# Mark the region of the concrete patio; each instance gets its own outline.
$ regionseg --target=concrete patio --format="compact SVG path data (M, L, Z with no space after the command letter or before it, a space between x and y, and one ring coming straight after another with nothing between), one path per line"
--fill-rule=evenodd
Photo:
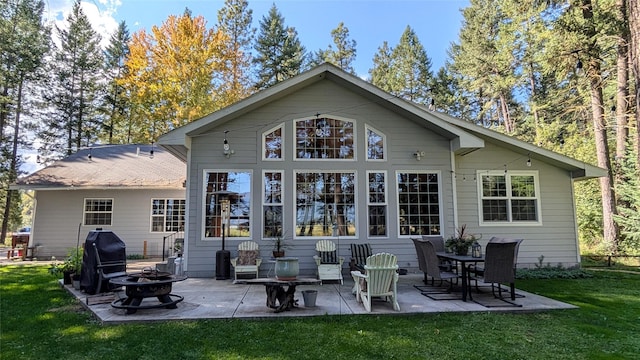
M189 278L184 281L174 283L171 292L184 297L183 301L179 302L176 309L157 308L153 309L140 309L132 314L127 314L125 309L117 309L111 306L111 301L125 296L123 291L99 295L88 295L69 286L63 287L73 295L104 324L176 320L292 317L333 315L363 315L368 314L352 293L353 280L345 276L343 286L338 282L326 282L322 285L301 285L296 288L296 297L299 306L291 310L278 313L266 306L266 293L264 285L246 285L234 284L232 280L218 280L210 278ZM394 311L391 304L383 301L374 302L371 314L405 314L451 312L532 312L576 308L575 306L523 291L517 290L517 294L525 296L516 298L517 307L493 298L490 288L483 288L483 294L473 293L473 298L484 305L471 301L464 302L460 299L460 293L452 293L450 297L457 297L457 300L433 300L423 295L413 285L422 285L422 273L411 273L400 276L398 287L398 300L401 312ZM301 291L313 289L317 291L316 307L305 307ZM157 302L156 298L144 299L143 304Z

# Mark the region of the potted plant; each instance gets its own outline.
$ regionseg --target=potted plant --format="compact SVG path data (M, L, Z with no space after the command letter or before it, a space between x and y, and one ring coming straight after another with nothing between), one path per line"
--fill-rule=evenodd
M470 248L474 242L481 238L481 236L467 233L466 228L466 223L459 228L461 229L456 229L456 234L448 239L445 243L446 248L457 255L467 255Z
M282 236L277 236L272 239L273 245L272 254L274 258L278 258L286 256L285 255L285 249L289 247L290 246L286 241L286 239Z
M52 275L59 276L61 273L63 277L63 283L66 285L71 285L75 281L78 283L73 285L79 289L79 285L82 262L83 253L81 249L70 249L67 256L63 262L55 262L51 264L49 271ZM55 261L55 257L51 260Z

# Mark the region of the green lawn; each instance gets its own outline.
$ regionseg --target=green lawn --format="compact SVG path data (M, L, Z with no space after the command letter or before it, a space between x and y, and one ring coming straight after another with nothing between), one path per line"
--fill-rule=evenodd
M580 309L524 314L502 314L498 313L341 316L268 320L208 320L102 326L58 285L45 266L2 266L0 270L0 358L4 360L15 359L336 359L621 359L637 359L640 352L640 273L594 271L591 278L567 280L519 280L518 288L577 305Z

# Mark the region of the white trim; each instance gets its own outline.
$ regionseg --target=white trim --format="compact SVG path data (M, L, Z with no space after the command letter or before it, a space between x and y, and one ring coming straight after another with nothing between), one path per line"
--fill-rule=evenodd
M479 226L502 226L506 227L513 226L542 226L542 212L539 173L537 170L508 170L507 172L499 170L477 170L476 175L478 214ZM511 207L510 205L513 198L510 193L511 189L511 176L532 176L534 179L534 184L537 221L516 221L512 220ZM482 201L483 199L483 190L482 186L483 184L482 175L499 176L505 176L506 188L507 193L505 197L495 197L495 199L502 199L507 200L507 216L509 220L505 221L485 221L484 218Z
M404 169L406 170L396 170L395 175L395 180L394 182L396 190L396 221L397 227L396 232L399 238L408 238L415 237L417 234L401 234L400 227L400 200L399 202L400 195L399 190L398 175L402 173L429 174L433 174L437 175L438 181L438 210L440 234L430 234L433 235L444 235L444 227L443 222L444 218L443 207L443 199L442 188L443 184L442 173L440 170L414 170L416 169L410 170Z
M283 121L282 123L262 132L262 138L261 157L262 161L284 161L286 157L285 152L285 140L286 142L285 124ZM265 140L266 135L275 131L281 128L281 146L280 150L281 156L280 158L265 158L266 138Z
M459 229L458 225L459 221L458 216L458 205L457 190L456 171L455 153L452 151L450 151L451 171L452 204L453 208L453 229ZM441 231L441 235L444 236L445 232Z
M387 162L388 160L387 141L386 134L369 125L365 123L364 126L365 127L364 132L364 146L363 146L365 153L365 161L370 162ZM368 131L371 131L382 137L383 147L383 159L371 159L368 157L369 151L369 142Z
M291 135L293 152L292 161L298 161L309 162L313 161L324 162L330 161L341 162L357 162L358 159L357 154L358 150L357 141L357 120L340 116L325 114L319 114L316 116L311 116L300 118L296 118L292 120L292 137ZM297 121L304 121L316 119L320 119L322 118L327 118L352 123L353 135L353 158L349 159L330 158L326 159L314 158L297 158Z

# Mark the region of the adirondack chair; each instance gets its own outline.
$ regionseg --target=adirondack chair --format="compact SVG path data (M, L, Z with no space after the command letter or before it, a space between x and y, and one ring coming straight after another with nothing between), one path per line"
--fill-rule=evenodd
M365 272L364 274L357 270L351 272L356 285L356 300L364 305L367 312L371 312L372 302L372 298L377 297L381 297L387 301L392 303L394 310L400 311L400 307L397 300L397 282L399 277L397 271L398 268L396 255L386 253L378 253L367 258L364 268Z
M368 243L363 244L351 244L350 247L352 256L349 264L350 268L350 271L361 270L359 271L364 272L364 265L368 257L372 255L371 245Z
M335 243L329 240L321 240L316 243L317 255L313 255L317 266L317 275L319 280L321 280L321 285L323 280L339 280L343 285L342 266L344 262L344 257L338 257Z
M259 276L259 270L262 260L260 257L259 247L258 243L251 241L243 241L238 246L238 257L231 259L231 263L234 268L235 280L237 280L239 275L246 275L244 274L255 275L257 279Z

